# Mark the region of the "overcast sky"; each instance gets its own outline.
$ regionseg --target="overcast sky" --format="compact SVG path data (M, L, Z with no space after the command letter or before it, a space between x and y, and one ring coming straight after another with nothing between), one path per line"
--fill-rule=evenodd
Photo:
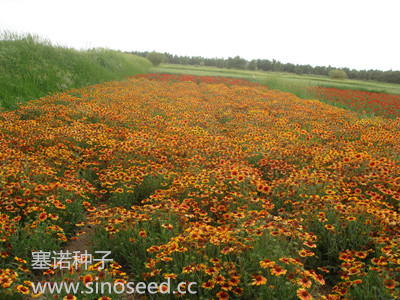
M211 57L232 57L238 55L249 60L254 59L277 59L284 63L319 65L360 69L400 70L400 0L359 1L353 0L315 0L237 1L207 0L197 1L185 0L181 1L171 0L156 1L152 0L133 1L121 0L106 1L96 0L0 0L0 29L9 30L20 33L24 32L35 33L57 44L82 49L97 47L104 47L126 51L158 51L181 55Z

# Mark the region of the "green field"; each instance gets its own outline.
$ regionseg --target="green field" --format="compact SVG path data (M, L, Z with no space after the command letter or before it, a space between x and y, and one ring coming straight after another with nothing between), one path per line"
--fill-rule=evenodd
M292 93L301 98L309 99L314 97L312 93L307 89L311 86L332 87L340 89L350 89L373 92L382 92L387 93L400 94L400 85L369 81L363 81L347 79L346 80L340 79L334 80L325 76L303 75L299 75L287 73L252 71L242 70L224 69L213 67L163 64L159 67L153 68L149 72L180 74L189 74L201 76L224 76L242 78L264 84L270 87L270 88Z
M14 109L18 107L18 103L24 103L30 100L39 98L50 93L58 92L73 88L77 88L106 81L117 80L139 73L146 73L152 65L147 59L118 51L106 49L94 49L83 51L53 45L48 41L30 34L20 35L0 32L0 107L8 109Z

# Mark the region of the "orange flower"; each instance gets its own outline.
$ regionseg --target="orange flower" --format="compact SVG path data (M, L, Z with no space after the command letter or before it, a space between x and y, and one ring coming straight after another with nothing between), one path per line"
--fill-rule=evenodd
M225 278L221 275L219 275L214 278L215 283L220 284L218 285L222 285L225 281Z
M25 264L26 262L27 261L18 257L15 257L14 259L19 262Z
M189 265L187 266L182 269L182 273L190 273L196 270L195 269L192 265L191 265Z
M162 257L161 260L165 262L168 262L174 260L170 257Z
M228 280L228 281L231 286L237 286L239 283L240 282L238 278L237 277L233 277Z
M203 283L202 287L206 289L213 289L214 287L214 285L213 281L209 280L207 282Z
M351 267L353 268L349 268L348 273L348 275L355 275L359 273L360 273L360 269L357 267Z
M263 260L265 261L261 261L259 262L261 267L263 268L272 267L274 267L272 266L276 263L275 262L268 259Z
M257 286L266 284L267 280L264 276L260 275L256 275L253 280L252 285L256 285Z
M213 267L210 267L206 269L205 272L206 274L211 275L214 273L215 273L219 272Z
M166 279L170 278L172 279L176 279L177 277L177 275L173 273L167 273L163 274L163 277Z
M316 281L322 285L325 285L325 279L324 281L323 276L318 274L319 275L316 275L313 277L315 280Z
M281 268L279 265L275 264L270 270L271 274L277 276L278 276L286 274L287 270Z
M307 249L307 250L305 249L303 249L299 251L299 255L302 257L313 256L316 255L311 251Z
M312 282L305 276L301 278L298 278L297 280L297 284L305 288L310 288L312 284Z
M18 285L17 288L18 292L22 294L29 294L29 289L26 287L22 285Z
M93 279L91 275L89 274L85 276L84 275L82 282L83 280L83 282L85 285L85 287L87 283L92 282L93 282Z
M174 228L173 225L172 225L168 223L164 223L166 224L162 224L161 227L171 230L175 229Z
M147 249L147 252L151 253L158 252L160 251L160 247L153 245L151 247Z
M316 248L317 246L311 241L307 241L303 243L305 245L311 248Z
M222 290L228 291L232 290L232 286L227 282L226 282L222 284L221 287Z
M229 299L229 295L224 291L219 291L221 292L217 293L217 297L222 300L224 300Z
M168 291L168 287L165 285L163 285L159 287L159 292L163 293L167 293Z
M263 193L269 193L271 191L271 187L267 185L265 185L262 190Z
M298 297L303 300L309 300L313 299L311 295L310 295L306 289L302 288L300 289L298 289L297 292Z
M219 263L220 263L220 260L217 258L213 258L209 260L210 262L214 264Z
M388 280L384 280L386 281L384 282L386 287L389 289L394 289L396 285L395 281L392 279Z
M41 221L41 222L45 220L47 217L47 213L45 212L43 212L39 214L39 221Z
M223 247L225 248L220 251L222 254L227 254L233 251L234 249L230 247L226 246L228 247Z
M238 287L237 287L231 291L233 292L233 293L237 295L241 295L244 291L242 288Z
M329 224L328 224L324 226L326 227L325 228L328 230L334 230L334 226Z

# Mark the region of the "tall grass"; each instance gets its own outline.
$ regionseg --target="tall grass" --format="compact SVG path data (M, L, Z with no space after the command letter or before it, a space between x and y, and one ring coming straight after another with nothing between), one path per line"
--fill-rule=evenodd
M10 110L18 107L18 103L23 103L50 93L72 88L77 88L105 81L121 79L134 74L147 72L152 65L148 60L131 54L100 48L83 51L53 45L50 41L41 38L35 35L27 34L17 34L4 31L0 33L0 106Z

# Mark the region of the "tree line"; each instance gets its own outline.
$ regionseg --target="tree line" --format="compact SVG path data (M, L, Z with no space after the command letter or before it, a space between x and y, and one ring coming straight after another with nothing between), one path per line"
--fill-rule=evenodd
M207 58L199 56L180 56L167 53L163 53L164 62L172 64L209 66L223 68L245 70L256 70L278 72L285 72L299 74L319 75L328 76L332 70L341 70L345 72L350 79L369 80L391 83L396 83L400 84L400 71L396 71L366 70L360 70L345 68L340 68L321 66L302 65L290 63L283 63L277 60L259 59L255 59L249 61L239 56L231 57L226 59L222 58ZM145 52L135 51L130 53L140 56L146 57L153 52L143 51Z

